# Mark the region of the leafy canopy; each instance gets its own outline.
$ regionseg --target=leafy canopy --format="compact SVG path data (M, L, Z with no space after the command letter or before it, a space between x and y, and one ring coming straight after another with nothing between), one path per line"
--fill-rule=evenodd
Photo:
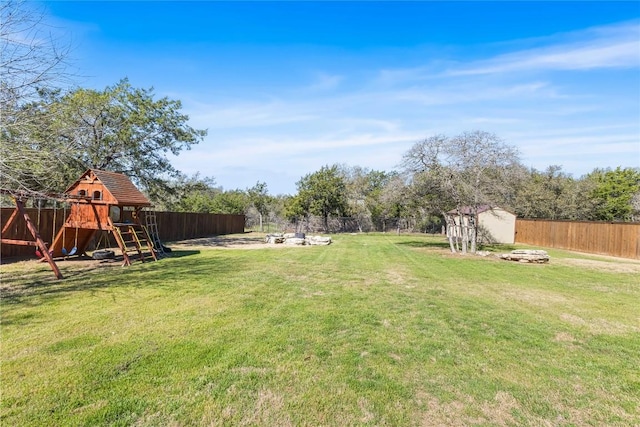
M21 161L16 163L14 179L23 180L32 167L46 175L33 178L33 184L47 187L39 190L60 191L85 170L91 168L115 171L126 174L153 197L166 183L166 178L179 175L167 157L168 152L175 155L201 141L206 134L206 130L195 129L188 125L188 116L182 113L180 101L165 98L155 99L153 89L141 89L132 87L126 78L114 85L101 90L85 89L80 88L64 94L59 91L41 91L39 100L21 106L22 113L29 115L31 124L8 136L7 143L2 145L2 155L10 146L17 147ZM47 179L55 170L56 180Z

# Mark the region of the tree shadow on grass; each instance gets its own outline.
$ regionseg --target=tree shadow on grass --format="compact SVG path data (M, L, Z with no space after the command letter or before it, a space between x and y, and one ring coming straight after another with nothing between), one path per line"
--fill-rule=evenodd
M201 252L197 250L179 250L171 253L168 257L162 258L157 262L134 262L133 266L123 267L117 260L105 263L94 261L83 266L78 261L72 265L62 262L58 265L65 279L57 280L47 265L34 264L15 271L3 272L0 287L0 297L2 304L2 323L7 324L13 323L11 313L15 309L26 307L33 307L52 302L57 298L63 298L75 292L98 292L137 288L178 289L185 278L195 282L215 279L237 271L237 261L220 253L213 258L203 259L196 256ZM14 321L20 321L17 317Z
M414 248L422 248L445 249L449 250L450 246L448 241L440 241L417 240L413 241L399 242L398 245L402 246L406 246ZM509 244L478 244L478 250L501 253L509 252L517 248L515 245Z
M483 245L479 245L479 250L494 252L505 253L517 249L516 245L510 244L481 244Z
M406 246L414 248L423 248L444 249L449 249L449 245L448 241L442 241L442 242L430 240L414 240L410 241L405 241L397 243L400 246Z
M172 249L172 251L171 252L167 254L167 258L179 258L191 256L200 254L202 252L199 250L178 250Z

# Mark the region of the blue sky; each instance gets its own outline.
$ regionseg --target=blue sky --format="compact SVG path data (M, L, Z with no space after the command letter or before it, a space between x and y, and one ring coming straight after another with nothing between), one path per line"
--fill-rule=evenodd
M640 2L127 2L43 2L55 30L71 40L73 64L81 87L101 89L127 76L134 87L154 88L156 95L180 100L192 126L209 130L205 141L171 160L182 172L214 177L224 189L246 188L265 181L271 194L295 194L295 184L302 176L334 163L390 171L397 167L403 155L415 142L435 134L451 135L476 129L493 132L520 150L522 163L541 170L553 164L578 177L597 168L640 167Z

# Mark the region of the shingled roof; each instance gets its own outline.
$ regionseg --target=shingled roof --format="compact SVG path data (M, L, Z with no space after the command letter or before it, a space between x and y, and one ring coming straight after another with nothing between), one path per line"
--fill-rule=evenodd
M109 171L105 171L93 169L89 169L83 173L81 177L64 192L69 193L83 181L88 178L95 178L103 184L105 190L109 192L117 202L117 205L124 206L151 206L150 202L143 193L139 191L127 176L123 174Z

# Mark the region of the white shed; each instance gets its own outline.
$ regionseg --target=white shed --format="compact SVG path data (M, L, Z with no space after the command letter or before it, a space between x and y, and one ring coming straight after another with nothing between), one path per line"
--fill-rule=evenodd
M479 236L492 243L511 244L515 243L515 232L516 214L499 207L492 207L488 205L483 205L477 207L478 221L478 228ZM450 217L451 222L455 223L458 229L462 217L465 226L469 225L472 210L471 207L464 207L459 210L455 209L447 212ZM453 231L455 237L459 234L458 230Z

